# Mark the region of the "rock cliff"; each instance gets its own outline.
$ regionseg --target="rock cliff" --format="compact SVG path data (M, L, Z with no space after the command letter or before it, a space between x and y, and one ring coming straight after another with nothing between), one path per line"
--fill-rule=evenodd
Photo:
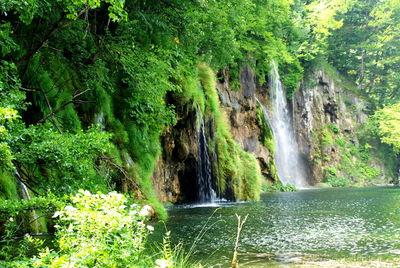
M365 141L360 145L361 133L368 116L365 112L365 104L361 98L350 89L351 85L342 79L335 73L330 73L321 68L310 73L302 82L292 101L294 125L296 130L298 143L302 154L308 161L310 168L310 183L314 185L322 182L355 184L363 185L374 181L378 181L386 178L387 174L385 164L380 162L374 157L377 148L371 148Z
M320 69L312 72L301 81L299 88L290 102L294 125L301 154L307 164L309 176L308 181L309 185L317 185L322 182L327 182L334 186L343 186L349 184L365 184L372 180L384 179L387 175L383 164L374 160L373 151L360 142L358 133L367 119L364 109L365 105L361 98L347 88L341 80L334 75ZM267 108L270 104L268 84L260 85L254 72L250 67L246 66L240 70L238 86L234 87L226 70L222 70L218 74L217 86L220 105L224 115L228 120L231 134L236 143L245 151L253 155L258 161L264 180L263 184L278 182L274 161L274 153L272 133L261 110L260 103L264 104ZM195 199L196 185L196 164L198 160L199 113L192 103L186 103L178 98L173 98L177 113L178 123L171 129L165 132L162 138L163 151L153 175L153 180L158 198L163 202L170 202L191 201ZM214 177L216 177L218 166L218 149L212 142L215 129L215 119L206 114L203 119L205 123L206 133L211 145L210 152L211 159L215 164L212 171ZM234 199L228 192L220 193L220 197ZM213 181L215 189L217 182Z

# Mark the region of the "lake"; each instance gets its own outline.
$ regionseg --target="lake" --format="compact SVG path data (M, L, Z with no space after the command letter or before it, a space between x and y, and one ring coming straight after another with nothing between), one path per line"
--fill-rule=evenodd
M218 204L198 205L182 205L169 208L169 220L165 223L167 229L171 231L173 243L183 242L188 251L194 242L194 258L214 267L228 267L232 257L237 227L237 220L235 214L243 216L249 215L241 234L239 253L239 260L242 267L270 267L276 265L288 265L309 261L344 260L384 260L389 259L396 260L400 255L400 187L370 187L368 188L333 188L302 190L291 193L273 193L263 194L260 202L243 202L235 203L223 202ZM156 229L161 230L165 229L163 224L158 223ZM153 236L160 237L160 231Z

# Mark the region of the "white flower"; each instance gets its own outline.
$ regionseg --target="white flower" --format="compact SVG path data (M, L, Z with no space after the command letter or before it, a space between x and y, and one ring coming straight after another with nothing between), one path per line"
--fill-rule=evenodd
M172 266L173 265L171 261L169 260L162 259L158 259L157 261L156 259L156 266L157 264L156 268L167 268Z
M148 217L152 215L153 213L153 208L151 206L147 205L146 205L144 206L143 206L139 213L140 216L144 217Z
M56 211L52 217L52 218L56 218L62 214L62 212L60 211Z
M154 227L150 225L147 225L147 229L150 231L154 231Z
M67 206L63 209L68 213L72 213L76 211L76 208L72 206Z

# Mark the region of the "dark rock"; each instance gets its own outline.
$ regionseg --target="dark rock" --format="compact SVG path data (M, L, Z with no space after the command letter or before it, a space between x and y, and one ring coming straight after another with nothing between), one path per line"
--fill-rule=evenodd
M256 83L255 74L253 70L247 65L241 69L240 74L240 81L241 89L245 98L250 98L254 96L255 95L256 87Z

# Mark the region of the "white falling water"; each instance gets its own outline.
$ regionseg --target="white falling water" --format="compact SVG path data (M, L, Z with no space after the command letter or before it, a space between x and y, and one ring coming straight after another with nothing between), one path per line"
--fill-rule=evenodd
M36 212L35 210L31 210L28 214L29 224L31 229L30 231L34 234L38 234L39 232L40 227L38 221L39 217ZM15 172L15 173L18 178L18 181L20 185L21 189L22 198L25 200L31 200L30 192L29 191L26 185L21 179L20 175L16 169Z
M204 121L202 121L198 135L197 141L198 149L197 174L197 201L201 203L214 203L216 200L216 194L213 188L212 165L211 160L209 156L208 149L207 136L206 138L205 130Z
M275 160L278 176L283 184L292 184L299 188L305 187L309 184L307 184L305 168L304 164L301 159L293 127L285 91L282 85L278 71L278 68L275 62L272 62L272 67L270 75L271 105L272 106L271 125L273 133L275 146Z

